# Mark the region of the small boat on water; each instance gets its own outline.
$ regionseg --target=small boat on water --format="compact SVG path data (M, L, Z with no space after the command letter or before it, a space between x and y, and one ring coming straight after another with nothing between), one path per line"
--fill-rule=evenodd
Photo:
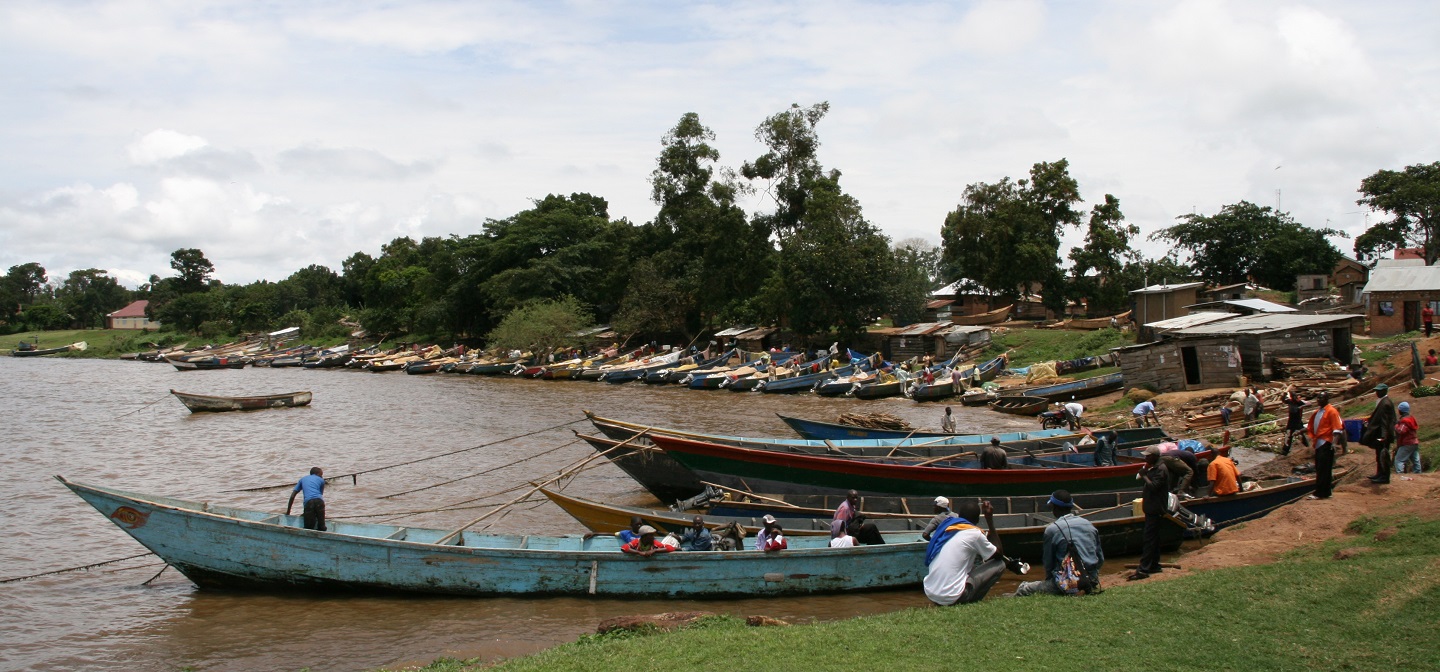
M988 404L992 410L1015 415L1034 416L1046 410L1051 402L1048 398L1031 396L1020 394L1013 394L1009 395L1000 395Z
M49 355L72 351L82 351L88 349L88 343L84 341L74 343L64 346L54 348L40 349L35 349L33 345L22 341L16 349L11 351L11 355L15 357L32 357ZM30 349L25 348L30 345Z
M179 371L238 369L244 368L252 360L247 356L228 356L194 357L183 359L170 358L168 356L164 359Z
M268 395L248 396L214 396L180 392L171 388L170 393L182 402L192 413L254 410L271 408L304 406L311 403L313 394L309 391L302 391Z
M817 440L882 439L910 439L917 444L936 438L946 438L964 440L964 436L929 430L901 430L866 428L856 426L797 418L776 413L778 417L803 438ZM1157 427L1116 429L1118 448L1136 448L1160 442L1167 439L1164 429ZM1066 436L1072 433L1065 429L1044 429L1025 432L970 435L976 437L975 441L985 442L992 434L1008 445L1018 441L1041 439L1079 441L1081 436Z
M616 537L508 535L328 520L326 532L302 529L301 517L132 492L72 482L57 476L58 480L137 541L203 589L232 589L283 592L404 592L464 596L515 595L519 596L696 597L797 595L897 588L918 585L924 578L926 544L913 534L882 545L831 549L827 537L793 537L786 551L739 551L680 552L643 557L622 554Z

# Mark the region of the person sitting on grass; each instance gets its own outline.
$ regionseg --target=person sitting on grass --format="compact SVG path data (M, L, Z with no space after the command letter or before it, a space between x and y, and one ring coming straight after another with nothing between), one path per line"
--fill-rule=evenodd
M1078 565L1074 567L1083 577L1080 583L1086 586L1073 588L1088 593L1098 592L1099 582L1099 573L1104 561L1099 532L1090 521L1075 514L1072 495L1067 490L1056 490L1047 501L1056 520L1045 527L1043 535L1043 557L1046 577L1039 581L1024 582L1019 585L1014 595L1020 597L1038 594L1064 595L1073 593L1061 586L1057 580L1062 577L1062 562L1066 557L1072 544L1075 550L1070 560Z
M621 551L627 554L649 557L657 553L667 553L674 550L669 546L655 542L656 529L647 525L641 525L638 530L638 536L621 547Z
M1006 567L1003 557L1003 543L993 524L993 509L989 501L979 502L968 498L957 505L957 516L950 519L930 541L926 556L927 574L922 584L926 597L937 605L946 606L980 601L996 583ZM983 532L973 523L983 514L988 529Z

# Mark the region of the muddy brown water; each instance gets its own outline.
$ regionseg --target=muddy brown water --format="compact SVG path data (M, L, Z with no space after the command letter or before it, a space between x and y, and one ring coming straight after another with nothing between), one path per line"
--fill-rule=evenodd
M0 397L6 404L0 442L0 483L6 539L0 546L0 577L8 578L105 561L145 552L132 539L52 478L56 473L80 482L266 510L283 511L289 488L248 494L237 488L291 483L317 464L333 475L385 466L504 439L584 418L582 408L633 421L720 433L793 436L774 414L833 420L842 411L895 413L917 426L937 427L944 406L897 399L871 401L585 382L528 380L442 374L416 376L343 370L255 369L179 373L168 365L117 361L0 358ZM491 659L531 653L593 631L597 621L611 616L689 610L768 615L797 622L837 619L927 605L919 590L795 598L710 601L670 600L450 598L415 596L324 596L200 591L172 568L143 586L161 567L153 557L0 586L0 669L256 670L267 669L358 670L432 660L442 655ZM590 427L580 423L444 458L376 472L330 486L326 499L331 517L434 509L544 478L594 452L568 430ZM227 395L313 390L315 402L307 408L192 415L167 392L171 390ZM491 531L530 534L582 533L584 529L551 503L524 503L488 521ZM605 463L572 479L565 491L604 501L638 505L659 505L618 469ZM1033 429L1035 421L954 405L962 428L978 432ZM406 516L399 523L452 529L483 513L484 508ZM450 485L392 499L378 497L479 472L557 448L548 455ZM482 502L501 503L514 494L488 496Z

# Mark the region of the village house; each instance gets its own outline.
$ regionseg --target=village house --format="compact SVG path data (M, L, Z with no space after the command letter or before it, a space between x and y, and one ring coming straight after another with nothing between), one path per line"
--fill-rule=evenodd
M1260 313L1273 313L1296 312L1297 308L1256 298L1249 299L1239 299L1219 300L1187 306L1185 307L1192 312L1226 312L1241 315L1248 315Z
M147 300L137 300L118 310L106 315L106 329L126 330L159 329L160 323L151 319L146 316Z
M1127 387L1145 387L1160 392L1239 386L1248 380L1269 379L1273 374L1273 362L1276 357L1328 358L1348 364L1353 346L1351 334L1355 322L1364 318L1358 315L1312 315L1292 313L1259 313L1251 315L1212 314L1224 317L1199 324L1167 331L1159 341L1115 349Z
M1427 304L1434 310L1440 310L1440 266L1425 266L1423 260L1402 259L1398 260L1383 260L1370 272L1369 279L1362 292L1366 314L1369 319L1371 336L1382 337L1422 329L1421 309Z
M1138 325L1164 320L1189 314L1188 306L1198 303L1198 293L1204 285L1200 282L1153 285L1139 289L1130 292L1133 307L1132 318Z
M882 358L897 362L929 355L938 360L948 358L959 349L983 347L991 341L991 332L988 327L956 325L949 322L928 322L899 327L868 329L862 346L881 351Z
M1360 294L1368 278L1369 270L1365 265L1353 259L1342 257L1330 274L1303 274L1297 276L1296 291L1296 302L1311 301L1332 296L1342 305L1357 304L1360 300Z

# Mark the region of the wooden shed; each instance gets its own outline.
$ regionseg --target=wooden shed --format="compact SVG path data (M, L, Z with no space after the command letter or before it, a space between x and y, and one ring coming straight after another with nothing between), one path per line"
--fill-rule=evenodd
M1370 321L1370 335L1378 337L1393 335L1422 328L1421 310L1427 304L1435 311L1440 312L1440 266L1425 266L1422 259L1419 264L1381 264L1371 271L1370 278L1363 291L1366 304L1366 313Z
M1204 285L1200 282L1153 285L1130 292L1133 306L1132 318L1139 324L1160 321L1189 314L1187 306L1196 304L1199 291Z
M1323 357L1349 363L1353 346L1351 335L1353 323L1364 318L1358 315L1261 314L1230 318L1171 331L1158 342L1115 349L1128 386L1148 386L1159 392L1238 386L1242 375L1255 379L1267 379L1274 374L1271 367L1274 357Z

